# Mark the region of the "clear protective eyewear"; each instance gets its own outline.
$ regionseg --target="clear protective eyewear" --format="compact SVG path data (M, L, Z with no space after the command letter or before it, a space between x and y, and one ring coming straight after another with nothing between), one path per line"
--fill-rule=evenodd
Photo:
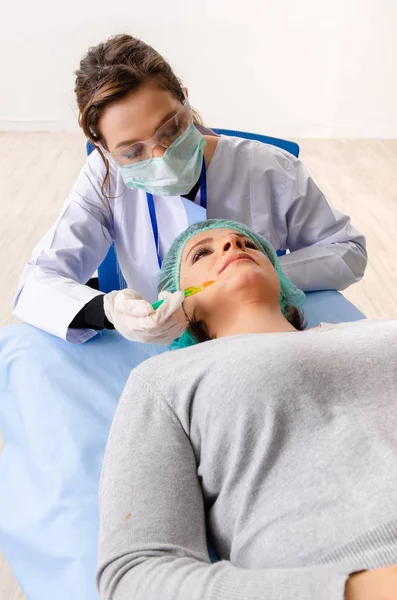
M153 150L156 146L160 146L166 149L193 123L192 111L187 99L185 99L182 108L172 117L163 124L156 132L153 137L145 141L136 142L128 146L119 148L112 152L107 151L101 144L100 146L104 154L114 159L118 165L123 166L129 165L145 161L153 157Z

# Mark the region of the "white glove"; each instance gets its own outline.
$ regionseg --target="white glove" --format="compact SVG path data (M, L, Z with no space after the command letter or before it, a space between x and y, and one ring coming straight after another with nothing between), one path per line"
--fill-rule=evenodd
M138 293L131 289L126 289L119 291L112 291L104 296L104 310L107 318L127 340L147 343L168 345L183 334L187 326L186 317L181 306L184 299L183 290L174 293L164 292L160 293L159 299L166 299L158 309L154 310L151 304L144 299Z

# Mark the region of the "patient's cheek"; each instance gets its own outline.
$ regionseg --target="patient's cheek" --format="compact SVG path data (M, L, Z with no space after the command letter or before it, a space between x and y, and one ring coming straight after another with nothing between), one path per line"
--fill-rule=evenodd
M180 289L184 290L190 287L198 286L202 284L208 280L206 278L207 274L207 270L202 268L198 261L196 264L188 267L182 267L180 274Z

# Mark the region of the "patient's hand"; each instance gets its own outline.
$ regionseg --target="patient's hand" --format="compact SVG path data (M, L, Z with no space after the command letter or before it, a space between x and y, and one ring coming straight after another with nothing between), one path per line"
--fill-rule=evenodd
M396 600L397 596L397 565L393 565L385 568L365 571L354 574L348 578L345 590L345 600Z

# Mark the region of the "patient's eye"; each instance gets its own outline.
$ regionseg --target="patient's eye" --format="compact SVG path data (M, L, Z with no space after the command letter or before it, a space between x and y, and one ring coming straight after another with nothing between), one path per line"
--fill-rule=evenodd
M202 257L211 253L211 251L210 249L206 247L201 247L203 248L198 249L196 253L193 256L192 262L193 264L198 261Z
M258 250L258 248L256 244L251 240L249 239L245 239L247 240L244 240L245 247L246 247Z

